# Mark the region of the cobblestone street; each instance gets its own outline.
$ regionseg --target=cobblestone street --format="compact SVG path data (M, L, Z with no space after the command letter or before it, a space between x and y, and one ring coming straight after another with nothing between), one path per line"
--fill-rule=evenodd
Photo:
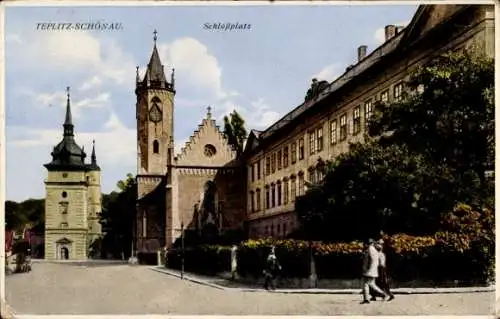
M360 306L360 295L288 294L261 292L246 292L215 289L152 271L146 267L115 264L104 264L88 266L67 264L34 263L32 272L8 276L6 282L7 301L17 314L84 314L167 314L190 315L366 315L485 315L493 313L494 293L472 293L409 295L399 295L391 302L378 302Z

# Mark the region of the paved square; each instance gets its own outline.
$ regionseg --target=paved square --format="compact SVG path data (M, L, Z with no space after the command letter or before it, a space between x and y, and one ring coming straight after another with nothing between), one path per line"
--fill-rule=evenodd
M186 281L150 270L146 267L115 264L84 265L40 263L33 263L33 272L8 276L6 282L7 303L19 314L38 314L42 315L57 314L166 314L189 315L372 315L486 315L494 313L494 293L469 293L414 295L399 295L391 302L378 302L367 305L359 305L361 297L356 295L298 294L287 294L263 292L247 292L220 290Z

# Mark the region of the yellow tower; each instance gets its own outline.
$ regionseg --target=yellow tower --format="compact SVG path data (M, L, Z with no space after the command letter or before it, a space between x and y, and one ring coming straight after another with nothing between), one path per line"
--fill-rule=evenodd
M92 240L99 236L101 232L97 218L101 207L100 184L100 169L96 161L94 148L90 165L85 163L86 154L81 147L76 144L74 137L74 126L72 122L69 87L67 87L67 101L65 121L63 125L64 131L62 140L52 151L52 161L44 165L48 172L48 177L45 181L46 194L45 201L45 259L52 260L62 260L66 259L79 260L85 260L88 256L89 246Z

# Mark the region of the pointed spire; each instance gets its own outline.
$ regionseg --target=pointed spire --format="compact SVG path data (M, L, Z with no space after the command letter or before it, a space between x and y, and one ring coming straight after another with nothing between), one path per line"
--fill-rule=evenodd
M70 88L69 85L66 89L67 93L67 101L66 110L65 121L63 125L64 129L64 136L73 136L74 134L73 129L72 116L70 102Z
M158 83L161 87L165 87L167 82L162 63L161 62L156 44L157 38L157 32L155 29L153 38L154 40L154 45L152 54L149 62L147 68L144 78L148 87L152 83Z
M139 66L136 66L136 83L139 83L140 81L139 70Z
M93 140L93 146L91 156L91 164L96 165L97 163L96 159L95 146L95 140Z
M211 119L212 114L211 111L212 109L209 105L207 108L207 119Z

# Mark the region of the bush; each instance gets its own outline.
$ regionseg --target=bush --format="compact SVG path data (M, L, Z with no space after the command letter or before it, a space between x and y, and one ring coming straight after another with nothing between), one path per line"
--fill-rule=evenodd
M458 280L473 283L484 283L495 278L494 265L494 212L490 210L477 211L464 204L459 204L450 212L442 215L442 230L431 236L413 236L405 234L385 235L385 249L389 271L392 278L399 282L418 280L428 280L436 282ZM271 246L275 246L278 259L282 267L280 276L286 278L307 278L310 274L311 256L314 256L318 278L352 279L360 277L364 246L360 241L329 243L288 239L267 239L253 239L240 243L238 250L238 274L247 277L261 277ZM202 245L184 250L184 271L213 275L230 270L231 246ZM181 269L181 251L177 249L168 251L168 268Z
M197 246L193 248L186 248L184 251L184 270L187 272L193 272L201 274L214 275L221 272L230 270L230 247L218 246ZM167 267L179 270L182 268L182 255L183 253L181 249L172 249L167 252Z
M438 282L456 280L483 283L494 278L494 272L492 254L494 250L494 241L484 238L472 240L463 234L448 232L440 232L432 236L421 237L398 234L385 238L387 261L391 277L398 282L412 281L417 279ZM249 240L240 244L238 251L238 272L241 276L259 278L262 274L266 259L272 245L276 246L276 254L282 267L280 276L286 278L307 278L310 274L310 255L314 255L318 278L354 279L360 277L363 254L363 243L356 241L349 243L332 243L310 242L295 240L283 240L262 239L258 240ZM231 248L222 246L201 246L185 251L185 271L211 275L230 270ZM181 252L177 250L168 253L168 268L181 269Z

